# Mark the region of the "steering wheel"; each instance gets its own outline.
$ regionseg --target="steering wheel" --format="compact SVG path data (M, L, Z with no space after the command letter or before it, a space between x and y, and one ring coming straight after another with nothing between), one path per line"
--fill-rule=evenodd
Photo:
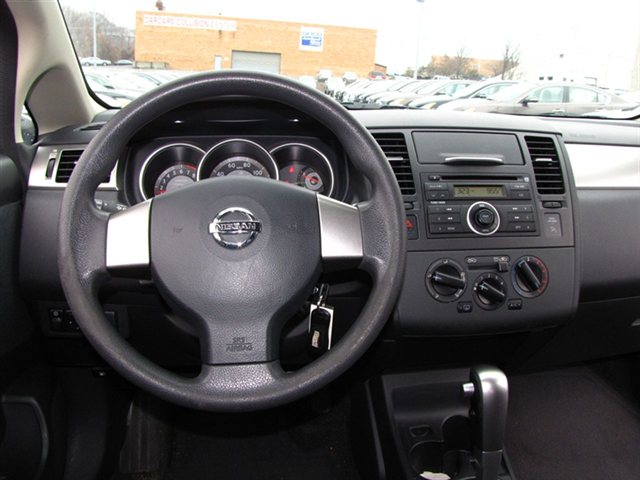
M401 195L388 161L367 130L340 105L319 92L291 80L267 74L228 71L202 74L167 84L135 100L115 115L91 141L76 167L64 194L59 225L58 262L64 293L83 334L105 361L134 385L168 401L200 410L241 411L271 408L304 397L342 375L370 347L391 314L403 280L406 248L405 217ZM178 107L201 100L231 96L248 96L286 104L314 118L334 132L354 168L370 180L370 197L353 206L282 182L244 176L204 180L147 201L110 216L94 207L94 193L134 134L151 121ZM197 378L184 378L151 362L126 342L106 319L97 296L100 286L110 277L150 275L165 301L197 331L201 347L201 370ZM372 289L367 302L347 333L326 354L295 372L285 372L278 361L278 341L282 326L309 297L322 272L360 268L372 278Z

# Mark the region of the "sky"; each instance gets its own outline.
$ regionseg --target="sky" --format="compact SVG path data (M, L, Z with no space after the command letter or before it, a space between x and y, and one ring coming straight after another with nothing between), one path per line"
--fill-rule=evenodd
M519 47L522 61L532 64L563 54L567 57L584 58L588 54L607 59L607 63L631 65L626 70L631 70L640 44L640 0L609 0L605 2L566 0L426 0L422 3L414 0L271 0L163 0L166 12L251 18L275 19L302 22L351 26L376 29L378 33L376 61L388 66L393 72L402 72L415 64L418 39L420 64L426 64L432 55L453 55L462 48L471 57L500 59L505 46L509 42ZM94 4L97 11L103 13L117 24L134 28L136 10L155 10L156 0L60 0L64 3L81 10L91 10Z

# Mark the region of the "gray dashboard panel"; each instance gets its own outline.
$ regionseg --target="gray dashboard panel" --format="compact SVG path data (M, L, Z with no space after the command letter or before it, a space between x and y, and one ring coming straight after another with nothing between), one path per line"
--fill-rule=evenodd
M640 295L640 189L578 189L578 195L580 206L580 219L582 243L581 282L581 301L585 301L636 296Z

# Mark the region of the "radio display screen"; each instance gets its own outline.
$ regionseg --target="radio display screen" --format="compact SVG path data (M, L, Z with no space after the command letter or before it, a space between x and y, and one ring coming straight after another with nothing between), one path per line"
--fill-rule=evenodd
M476 198L474 197L502 198L506 197L505 190L502 185L454 185L453 189L454 191L454 198Z

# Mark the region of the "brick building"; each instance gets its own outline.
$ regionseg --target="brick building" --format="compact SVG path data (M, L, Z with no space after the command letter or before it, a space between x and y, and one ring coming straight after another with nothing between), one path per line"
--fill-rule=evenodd
M377 30L369 29L266 20L193 15L162 12L148 12L138 11L136 15L135 60L139 63L165 63L170 68L184 70L250 69L267 71L295 77L305 75L316 75L319 70L331 70L333 74L339 76L350 70L363 77L374 68Z

